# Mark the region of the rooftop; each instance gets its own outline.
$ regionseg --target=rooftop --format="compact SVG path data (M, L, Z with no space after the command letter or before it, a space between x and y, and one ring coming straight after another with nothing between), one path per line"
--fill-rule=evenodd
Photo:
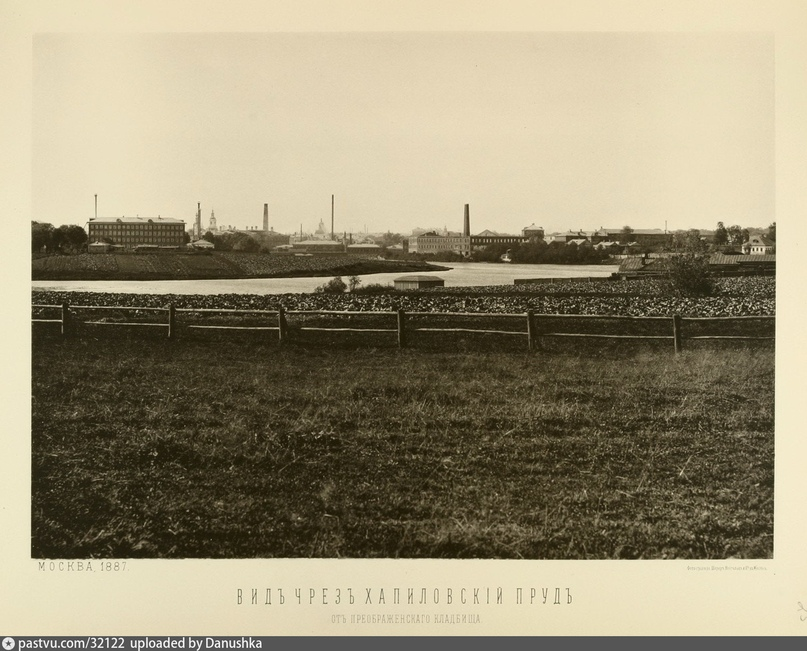
M404 276L394 279L394 282L403 281L415 281L419 282L428 281L444 281L444 279L436 276L416 274L417 275L410 275Z
M117 218L109 217L90 218L89 223L94 224L112 224L119 223L130 224L153 223L161 223L182 224L186 223L182 220L172 218L150 217L127 217L123 216Z

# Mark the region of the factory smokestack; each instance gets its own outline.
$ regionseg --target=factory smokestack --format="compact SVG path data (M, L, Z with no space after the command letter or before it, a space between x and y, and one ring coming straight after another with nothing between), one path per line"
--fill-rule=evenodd
M95 219L97 219L97 194L95 194Z
M334 196L332 193L332 199L331 230L331 240L334 240Z
M267 232L269 231L268 203L264 203L263 214L263 230Z
M469 204L465 204L464 209L464 218L463 237L470 237L470 221L469 208Z

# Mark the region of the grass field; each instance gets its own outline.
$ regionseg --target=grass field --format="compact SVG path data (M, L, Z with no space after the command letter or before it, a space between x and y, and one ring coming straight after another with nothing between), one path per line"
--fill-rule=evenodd
M32 552L35 557L237 557L666 558L771 558L773 550L774 355L772 346L708 345L676 355L629 344L601 355L594 345L549 353L440 352L416 350L279 347L268 341L147 338L143 336L63 339L45 336L33 339Z

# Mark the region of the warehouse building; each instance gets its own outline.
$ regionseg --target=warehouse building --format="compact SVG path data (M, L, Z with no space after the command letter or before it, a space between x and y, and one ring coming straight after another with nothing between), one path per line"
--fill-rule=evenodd
M409 275L394 279L394 286L396 290L409 290L436 287L443 287L445 284L445 280L436 276L424 275Z

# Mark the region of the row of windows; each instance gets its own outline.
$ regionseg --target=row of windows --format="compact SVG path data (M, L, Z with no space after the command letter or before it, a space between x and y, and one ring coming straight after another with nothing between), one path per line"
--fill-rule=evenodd
M131 233L142 232L180 232L184 230L181 225L175 226L162 225L146 226L136 226L90 225L90 231L109 232L127 232Z
M132 236L121 236L123 237L111 238L118 243L177 243L183 241L179 238L175 237L150 237L148 238Z

